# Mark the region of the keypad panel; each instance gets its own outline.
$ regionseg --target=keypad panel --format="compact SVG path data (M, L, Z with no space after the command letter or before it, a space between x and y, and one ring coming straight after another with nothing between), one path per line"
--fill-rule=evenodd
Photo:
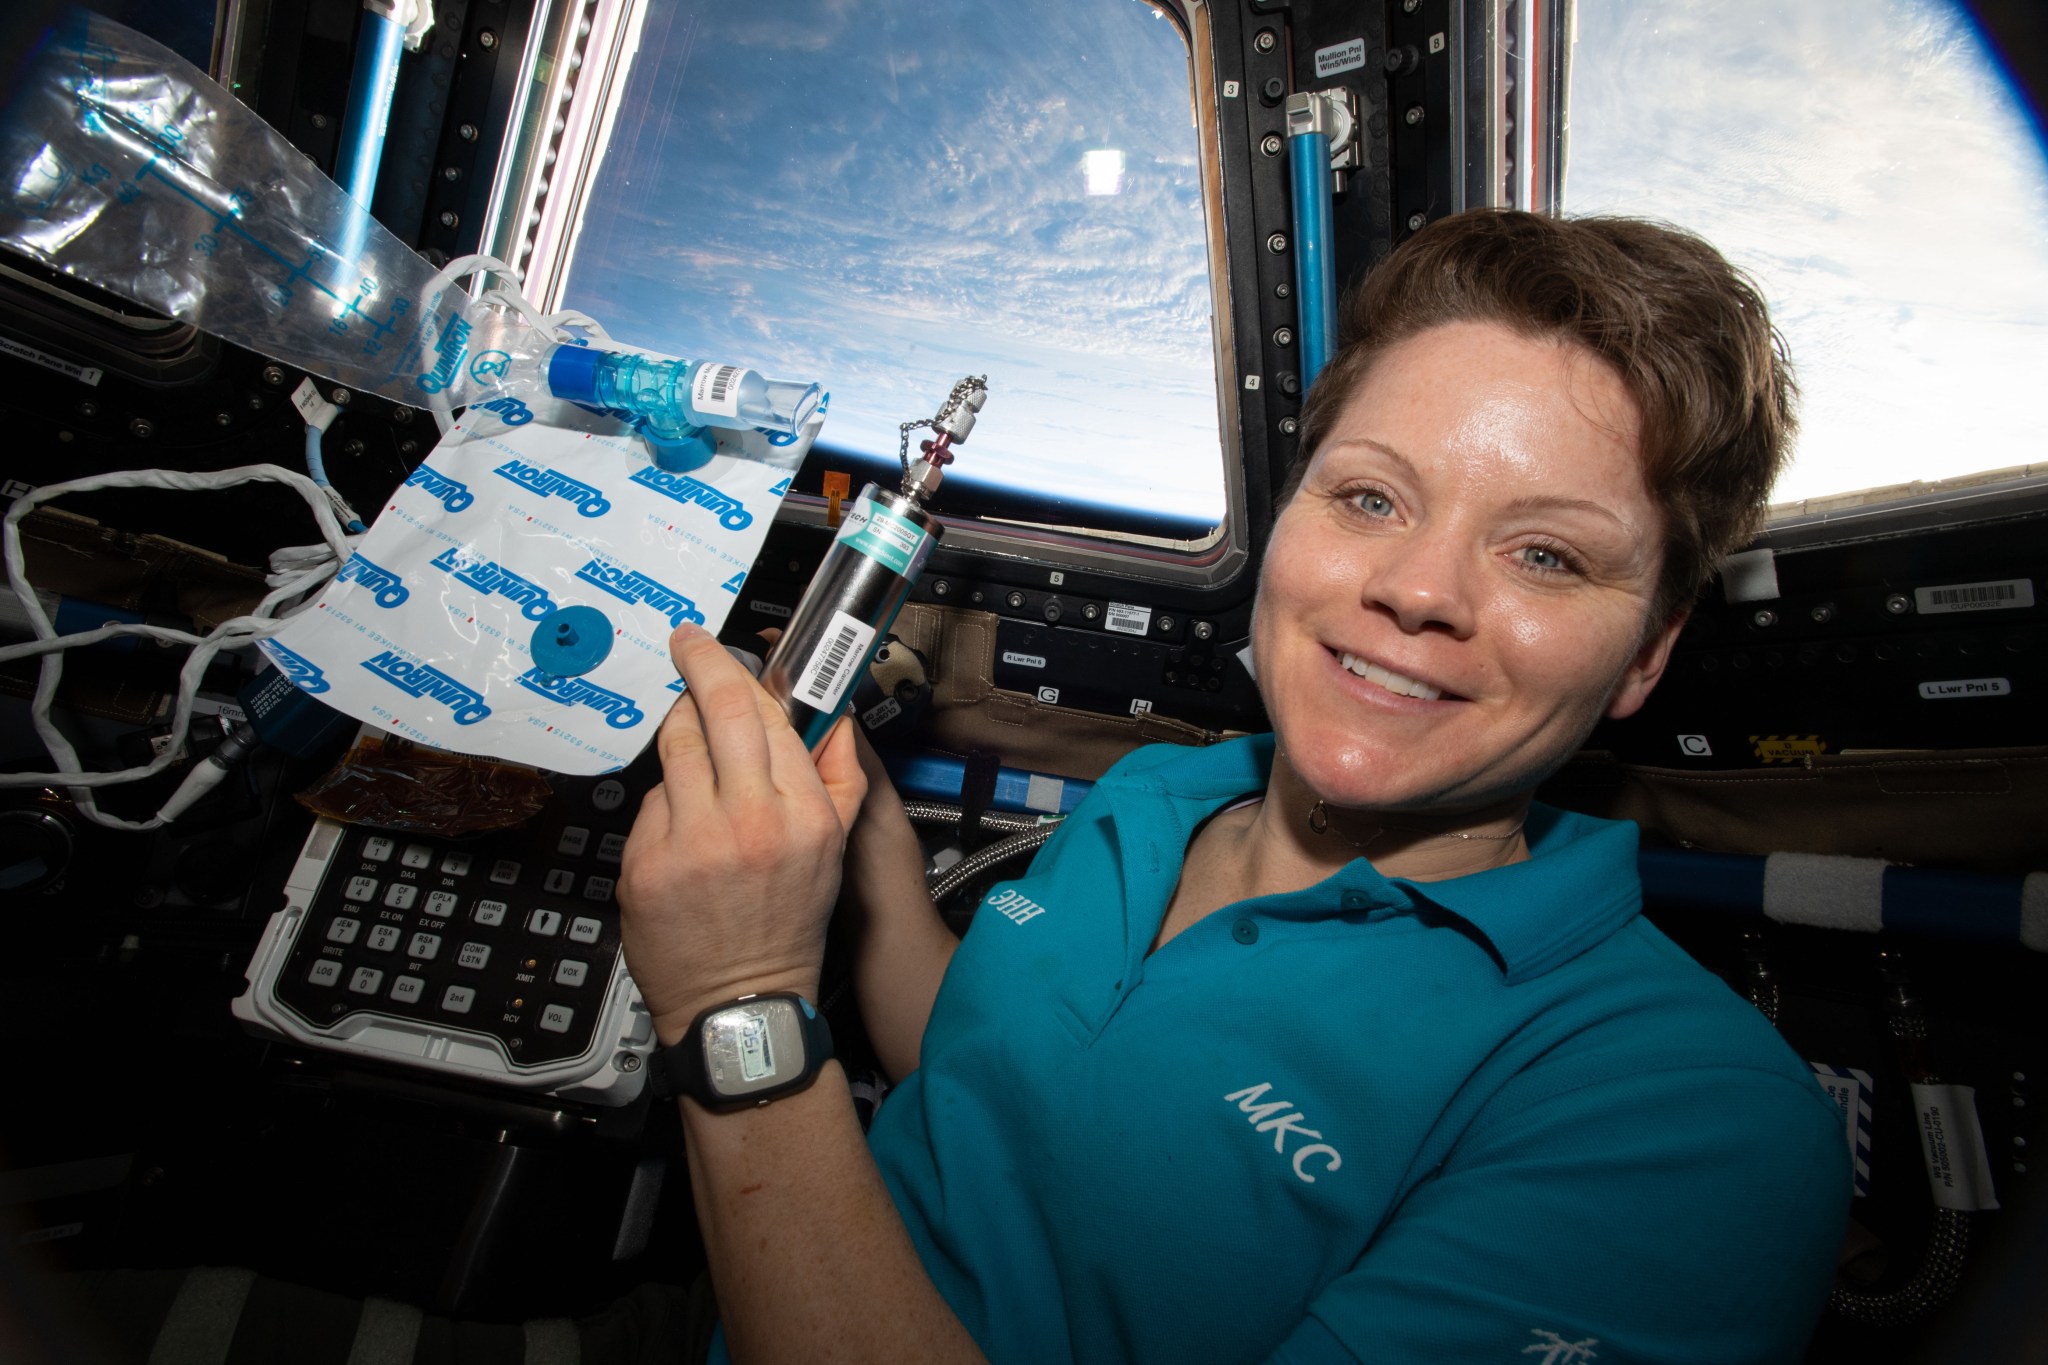
M344 830L275 991L280 1000L316 1026L329 1026L352 1014L380 1014L496 1036L516 1065L539 1065L587 1052L621 951L615 883L635 802L621 793L645 791L657 777L650 762L603 780L552 778L557 795L526 827L455 841L361 827Z

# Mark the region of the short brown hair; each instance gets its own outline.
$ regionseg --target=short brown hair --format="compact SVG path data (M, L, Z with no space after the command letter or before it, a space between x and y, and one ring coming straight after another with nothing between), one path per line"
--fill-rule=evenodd
M1574 341L1610 364L1638 406L1644 485L1664 516L1665 549L1655 607L1659 622L1691 603L1719 561L1754 535L1795 427L1796 387L1784 346L1755 284L1703 239L1668 225L1616 217L1557 219L1519 211L1475 210L1430 223L1368 274L1343 305L1339 348L1306 396L1300 424L1301 453L1279 499L1289 497L1345 404L1384 351L1437 325L1491 321L1527 337Z

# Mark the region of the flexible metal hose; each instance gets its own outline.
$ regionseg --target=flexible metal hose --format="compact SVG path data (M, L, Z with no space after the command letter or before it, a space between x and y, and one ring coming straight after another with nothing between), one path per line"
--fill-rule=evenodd
M905 812L913 824L958 824L964 811L959 806L923 800L904 801ZM1021 832L1050 826L1038 817L994 810L982 812L979 824L984 829L1006 833Z
M1045 824L1014 834L964 857L930 882L930 894L934 904L940 904L956 890L1003 863L1036 850L1050 838L1057 824Z

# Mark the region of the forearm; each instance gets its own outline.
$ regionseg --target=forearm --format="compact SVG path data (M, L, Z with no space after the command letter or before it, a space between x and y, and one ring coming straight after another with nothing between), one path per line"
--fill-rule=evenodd
M843 1070L830 1061L810 1089L763 1107L718 1115L681 1101L696 1210L731 1355L739 1365L792 1361L976 1362L984 1358L925 1270L865 1144Z
M932 904L923 871L923 857L913 832L906 821L858 829L849 845L846 882L859 923L854 954L854 978L863 1021L885 1073L899 1081L918 1067L921 1039L940 985L958 941Z

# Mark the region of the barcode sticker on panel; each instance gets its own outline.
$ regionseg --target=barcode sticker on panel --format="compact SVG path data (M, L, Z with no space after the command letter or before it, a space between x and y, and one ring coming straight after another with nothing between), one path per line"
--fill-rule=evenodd
M2032 607L2035 600L2031 579L2013 579L1922 588L1914 590L1917 607L1920 614L1934 614Z
M699 414L737 417L741 386L738 381L742 372L739 366L703 364L696 370L691 383L691 405Z
M797 679L792 694L795 699L819 711L836 712L875 637L875 629L842 611L837 611Z
M1104 623L1107 630L1115 632L1136 635L1145 635L1148 631L1152 613L1149 607L1112 601L1108 605Z

